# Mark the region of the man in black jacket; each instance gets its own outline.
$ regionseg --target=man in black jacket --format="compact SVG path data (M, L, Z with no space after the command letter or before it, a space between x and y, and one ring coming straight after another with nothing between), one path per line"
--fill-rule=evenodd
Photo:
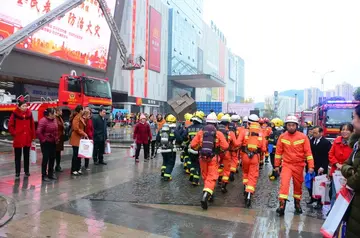
M312 153L313 155L315 166L314 172L318 174L317 175L323 174L327 174L328 172L329 159L328 155L332 145L330 141L323 137L323 128L319 127L314 127L313 130L313 138L310 140ZM321 207L320 201L318 201L317 208ZM314 202L314 199L311 199L310 203ZM309 190L310 195L312 195L312 191Z
M106 115L106 110L102 107L100 107L98 115L94 115L92 121L93 119L94 135L94 149L93 156L94 164L96 165L100 164L105 165L108 164L104 162L104 157L103 157L105 150L105 143L107 139L107 121L105 117Z

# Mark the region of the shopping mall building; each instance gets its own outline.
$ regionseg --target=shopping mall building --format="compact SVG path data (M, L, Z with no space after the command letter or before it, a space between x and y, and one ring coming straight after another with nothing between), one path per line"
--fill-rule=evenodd
M205 24L202 18L202 0L186 0L182 1L166 0L129 0L125 1L107 0L109 6L115 14L115 20L120 28L122 37L129 53L137 56L141 55L146 61L142 69L131 71L122 70L122 61L110 31L95 1L85 1L84 5L78 7L37 32L11 52L0 67L0 88L14 95L29 94L32 100L38 100L42 97L57 98L60 75L75 73L100 78L107 78L111 86L111 94L114 107L134 112L145 112L149 113L164 112L167 100L183 92L187 92L198 101L224 101L233 102L242 100L244 96L244 61L239 57L231 53L227 47L225 37L213 23L209 25ZM47 0L38 0L38 6L31 6L29 2L21 5L14 1L9 1L0 8L0 39L5 38L44 14ZM7 15L11 12L17 12L16 17ZM53 8L60 2L51 3Z

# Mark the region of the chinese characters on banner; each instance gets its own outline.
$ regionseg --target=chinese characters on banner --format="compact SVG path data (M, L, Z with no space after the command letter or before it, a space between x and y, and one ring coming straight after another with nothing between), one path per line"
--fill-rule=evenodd
M24 41L17 45L17 48L23 49L72 62L85 65L102 70L106 70L111 32L101 11L96 0L86 0L79 6L69 11L62 17L60 17L38 31ZM27 25L65 2L67 0L2 0L0 10L0 39L8 37ZM113 14L115 6L116 0L106 0L108 4L111 8L109 13Z
M161 29L162 21L161 14L157 11L154 8L150 7L150 14L149 41L149 60L148 58L149 69L158 72L160 72L161 66Z
M242 117L250 115L250 111L255 109L255 104L251 103L223 103L223 110L224 110L228 112L233 112Z

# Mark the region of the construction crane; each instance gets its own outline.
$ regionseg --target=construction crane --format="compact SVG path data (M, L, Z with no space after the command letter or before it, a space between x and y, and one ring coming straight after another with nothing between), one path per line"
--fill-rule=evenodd
M48 24L57 19L64 16L66 13L82 4L86 0L68 0L54 9L27 25L20 30L8 37L1 41L0 42L0 69L2 64L5 59L11 52L15 46ZM127 55L127 50L125 45L120 35L120 32L111 14L110 10L107 5L106 0L97 0L106 20L109 27L116 42L118 49L120 53L120 58L124 63L122 67L125 70L132 70L141 69L145 60L144 58L140 56L135 59L132 54Z

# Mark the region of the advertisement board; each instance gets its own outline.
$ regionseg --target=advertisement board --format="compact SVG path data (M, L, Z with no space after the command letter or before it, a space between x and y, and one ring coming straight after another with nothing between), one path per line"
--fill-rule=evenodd
M46 98L49 97L53 100L57 99L58 97L58 89L56 88L47 87L35 85L24 84L24 89L26 94L30 95L30 98L35 98L39 99L42 97Z
M97 69L106 70L111 32L103 15L99 7L97 1L85 1L80 5L41 29L29 37L24 41L17 45L17 48L56 58L70 62L88 66ZM0 10L0 40L9 36L58 6L67 0L2 0ZM114 13L116 0L107 0L108 5L111 13Z
M148 58L149 69L160 73L161 65L161 26L162 22L161 14L152 7L150 7L150 13L149 34L149 60Z
M251 103L224 103L223 108L226 112L236 113L238 115L242 117L247 116L248 116L251 114L250 111L254 110L255 106L255 104Z

